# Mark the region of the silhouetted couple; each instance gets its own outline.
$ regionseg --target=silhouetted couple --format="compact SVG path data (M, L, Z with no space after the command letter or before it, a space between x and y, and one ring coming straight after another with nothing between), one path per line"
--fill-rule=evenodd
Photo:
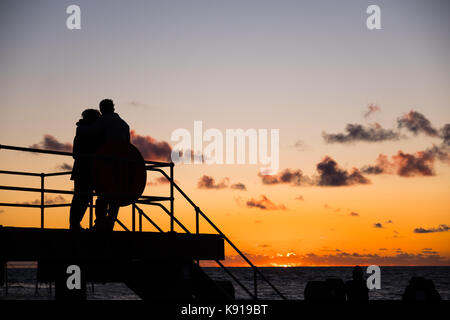
M71 180L74 180L74 194L70 210L70 230L82 230L80 224L91 199L94 189L94 158L93 156L102 145L116 141L130 143L130 132L128 124L115 112L113 100L105 99L100 102L99 107L100 111L95 109L87 109L82 112L82 118L77 123L76 133L73 145L73 151L74 163ZM97 198L95 209L96 219L94 229L107 231L113 229L119 210L119 205L115 202L113 198L99 194Z

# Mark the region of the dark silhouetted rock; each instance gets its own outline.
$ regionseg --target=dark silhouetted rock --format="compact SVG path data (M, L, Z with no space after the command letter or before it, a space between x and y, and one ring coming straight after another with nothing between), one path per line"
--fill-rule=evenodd
M418 301L434 301L441 300L440 294L438 292L435 288L434 283L431 279L426 279L423 277L412 277L402 297L403 300Z

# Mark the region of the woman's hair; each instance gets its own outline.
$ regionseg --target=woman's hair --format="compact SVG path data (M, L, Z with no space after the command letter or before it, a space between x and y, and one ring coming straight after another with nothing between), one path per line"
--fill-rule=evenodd
M101 114L100 113L98 110L94 109L87 109L82 112L82 119L89 123L92 123L99 119Z

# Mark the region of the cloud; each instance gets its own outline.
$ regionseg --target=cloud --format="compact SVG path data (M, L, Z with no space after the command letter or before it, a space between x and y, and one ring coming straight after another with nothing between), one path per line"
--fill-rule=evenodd
M133 107L147 107L147 104L145 104L135 100L133 100L131 101L127 104Z
M360 215L358 213L354 212L350 212L349 215L355 217L359 217Z
M391 161L385 154L380 154L377 159L375 165L371 165L361 168L361 172L368 174L396 174L403 177L424 176L430 176L434 175L434 164L436 159L447 162L448 160L448 153L437 147L431 148L424 151L419 151L414 154L404 153L403 151L399 150L397 154L391 157Z
M393 221L389 219L389 220L386 221L387 224L393 224Z
M445 232L449 231L450 228L445 224L441 224L436 228L433 227L433 228L426 229L421 227L417 228L414 229L414 233L432 233L441 232Z
M295 148L299 151L305 151L307 148L305 142L301 140L297 140L293 146Z
M380 124L376 123L366 126L359 124L347 124L343 133L331 134L324 132L323 131L322 136L326 143L349 143L361 141L368 142L376 142L397 140L406 137L405 135L401 135L400 129L405 129L409 132L413 133L413 135L424 134L431 137L440 137L443 141L443 145L450 146L450 124L447 124L439 130L433 126L429 120L422 114L416 111L411 110L397 119L397 130L383 128ZM375 105L369 105L367 110L364 114L365 119L375 112L377 112L381 109Z
M203 189L219 189L228 188L229 178L224 178L220 183L216 183L214 178L210 176L204 175L199 179L199 180L197 184L198 188Z
M67 200L63 197L60 195L58 195L54 197L49 196L45 196L44 200L44 204L46 205L55 204L62 204L67 202ZM40 205L41 203L41 199L36 199L32 201L18 202L16 203L21 204Z
M381 110L379 106L374 104L370 104L369 106L368 104L367 111L364 112L364 118L368 118L371 115L376 112L379 112Z
M260 199L256 199L252 198L246 202L247 209L248 208L258 208L262 210L286 210L285 206L281 204L277 205L274 203L264 195L260 195Z
M332 134L322 133L322 136L326 143L350 143L359 141L370 142L377 142L393 140L397 140L401 137L399 133L390 129L385 129L381 127L378 123L374 123L368 127L358 124L347 124L345 129L345 133Z
M262 179L262 183L267 185L286 184L290 184L298 186L305 184L310 184L310 179L304 175L300 169L295 170L288 168L275 175L264 175L258 172L258 176Z
M296 200L304 201L304 197L302 195L298 195L295 199Z
M245 184L239 182L234 184L233 184L229 187L232 189L245 191L247 190Z
M132 129L130 133L131 139L131 143L137 147L142 154L145 160L162 161L171 161L171 156L172 148L167 142L163 141L159 141L149 136L142 136L138 134Z
M243 252L255 265L260 266L353 266L357 265L366 266L371 265L394 266L446 266L450 264L450 260L442 256L438 253L431 252L407 253L409 252L398 251L394 254L389 254L383 255L376 253L364 253L333 250L331 253L321 254L311 252L303 253L299 253L294 251L275 253L277 254L254 254L247 252ZM227 255L223 263L227 266L247 266L241 257L237 255ZM347 276L351 277L351 273Z
M431 249L433 248L423 248L422 251L423 254L438 254L438 252L433 250Z
M442 144L448 147L450 147L450 124L445 124L440 130L440 136L443 140Z
M360 184L369 184L370 180L363 176L357 168L353 168L350 172L346 170L339 168L336 162L331 157L326 156L322 161L318 163L316 167L319 175L317 177L311 178L303 174L302 170L298 169L292 169L288 168L275 175L264 175L258 172L258 176L261 178L262 183L266 185L289 184L293 186L303 186L307 185L309 186L313 185L320 186L344 186Z
M422 133L426 134L426 135L435 137L439 136L438 130L434 128L429 120L422 114L418 112L412 110L405 114L401 117L397 119L398 128L405 128L411 132L415 135Z
M5 211L6 210L0 209L0 214L4 213Z
M71 171L73 170L73 166L67 163L63 163L59 165L58 164L57 169L60 169L66 171Z
M167 180L164 176L160 176L162 177L155 178L147 183L148 186L157 186L167 184L169 184L169 180ZM175 181L176 183L176 180Z
M72 144L70 143L64 143L60 142L53 136L49 134L45 134L42 141L38 143L31 145L30 148L42 149L56 151L68 152L72 152Z
M343 169L340 169L335 161L331 157L327 156L321 161L317 165L317 170L319 174L317 185L322 186L344 186L360 184L369 184L371 181L364 177L358 169L354 168L349 172Z
M372 226L375 228L383 228L382 224L380 223L376 223Z
M212 176L204 175L198 180L197 185L198 189L222 189L229 188L234 190L238 190L245 191L247 190L245 184L244 184L240 182L234 183L230 185L230 179L227 177L223 178L221 181L216 183L216 180Z
M143 155L144 159L149 160L171 161L171 155L172 149L168 142L163 141L159 141L149 136L143 136L136 133L135 130L131 130L130 133L131 139L131 143L136 146ZM72 152L72 144L59 142L55 137L49 134L45 134L43 139L41 142L34 144L29 147L33 148L42 149L57 151Z

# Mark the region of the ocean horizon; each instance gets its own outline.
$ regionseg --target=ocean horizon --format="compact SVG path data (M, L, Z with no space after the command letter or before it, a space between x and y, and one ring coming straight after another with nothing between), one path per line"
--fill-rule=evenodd
M369 300L401 300L404 291L411 277L418 276L433 280L436 288L443 300L450 300L450 266L380 266L381 272L381 288L369 291ZM353 267L345 266L321 267L323 266L311 267L258 267L263 275L270 281L290 300L303 300L305 287L308 281L334 279L338 278L346 281L351 279ZM39 283L36 291L36 268L26 264L16 263L8 265L8 291L7 295L4 285L0 292L0 299L9 300L54 300L54 283L51 291L47 283ZM88 283L87 294L87 300L139 300L138 296L123 283ZM253 273L250 267L227 267L248 289L253 290ZM260 278L258 284L258 298L265 300L279 299L278 295ZM215 280L231 280L223 269L216 267L203 267L204 271ZM251 299L237 283L233 282L236 294L236 299L241 300Z

